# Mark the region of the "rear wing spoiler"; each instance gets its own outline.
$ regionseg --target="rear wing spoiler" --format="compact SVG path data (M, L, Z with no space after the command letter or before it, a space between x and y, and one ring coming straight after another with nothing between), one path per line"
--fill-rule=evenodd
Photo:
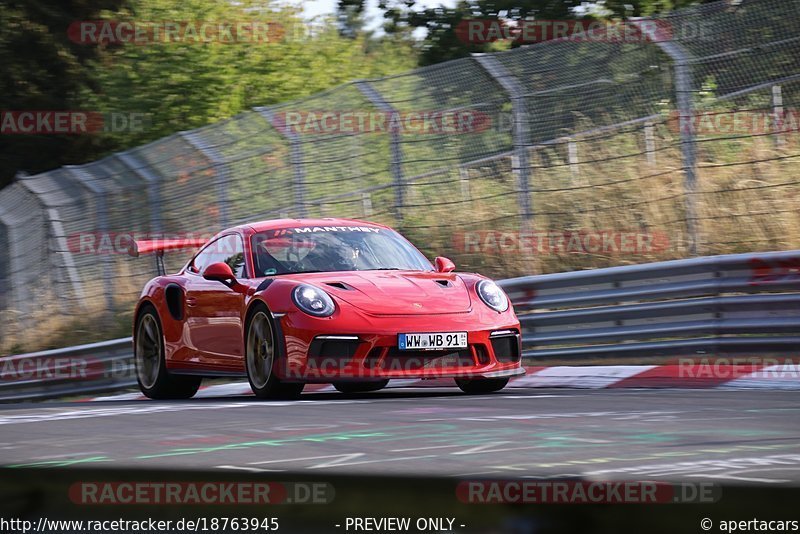
M159 276L165 275L165 269L163 261L164 251L188 249L196 249L201 247L207 243L208 239L190 239L167 239L145 240L134 240L132 244L128 249L129 256L136 257L143 255L155 254L156 268Z

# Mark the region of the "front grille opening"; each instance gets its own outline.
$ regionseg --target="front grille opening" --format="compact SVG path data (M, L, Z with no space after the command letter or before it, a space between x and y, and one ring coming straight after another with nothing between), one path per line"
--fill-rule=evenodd
M310 358L318 358L351 359L355 355L361 341L357 340L321 339L314 339L310 345L308 354Z
M375 369L379 368L384 348L380 347L374 347L373 350L372 348L363 362L364 367L371 369Z
M475 364L471 349L452 350L448 351L419 351L413 350L403 351L393 346L388 351L380 366L381 371L416 371L457 367L471 367Z
M507 336L492 338L491 341L493 351L498 362L505 363L517 362L520 361L519 341L516 335Z
M487 347L481 344L479 345L475 345L475 349L477 360L480 365L487 365L491 362Z

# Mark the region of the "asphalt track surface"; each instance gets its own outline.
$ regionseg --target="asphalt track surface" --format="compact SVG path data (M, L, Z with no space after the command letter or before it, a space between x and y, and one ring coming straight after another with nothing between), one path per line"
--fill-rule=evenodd
M710 481L761 485L800 484L800 393L787 391L663 390L543 390L509 389L494 395L468 396L453 388L408 388L358 395L310 392L297 401L258 401L248 396L174 401L126 401L18 404L0 406L0 465L8 467L57 467L202 469L233 473L274 473L412 475L444 477L580 477L599 479Z

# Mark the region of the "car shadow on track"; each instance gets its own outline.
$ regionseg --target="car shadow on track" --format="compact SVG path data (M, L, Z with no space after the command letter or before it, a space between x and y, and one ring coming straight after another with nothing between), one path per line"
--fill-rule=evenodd
M343 393L335 391L303 393L299 398L290 400L282 400L258 399L252 395L222 396L197 398L181 402L194 402L211 401L218 402L222 400L247 400L267 404L277 402L283 403L288 402L341 400L376 400L409 399L439 398L462 397L475 397L466 394L455 388L438 388L434 389L412 388L398 389L364 393ZM503 395L502 391L493 395Z

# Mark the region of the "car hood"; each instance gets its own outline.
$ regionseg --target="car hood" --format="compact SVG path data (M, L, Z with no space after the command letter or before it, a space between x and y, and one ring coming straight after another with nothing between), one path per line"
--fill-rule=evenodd
M458 313L468 312L471 308L471 301L465 282L457 274L413 271L349 271L345 272L311 273L304 275L293 275L294 279L313 284L325 290L333 296L367 313L375 315L416 315Z

